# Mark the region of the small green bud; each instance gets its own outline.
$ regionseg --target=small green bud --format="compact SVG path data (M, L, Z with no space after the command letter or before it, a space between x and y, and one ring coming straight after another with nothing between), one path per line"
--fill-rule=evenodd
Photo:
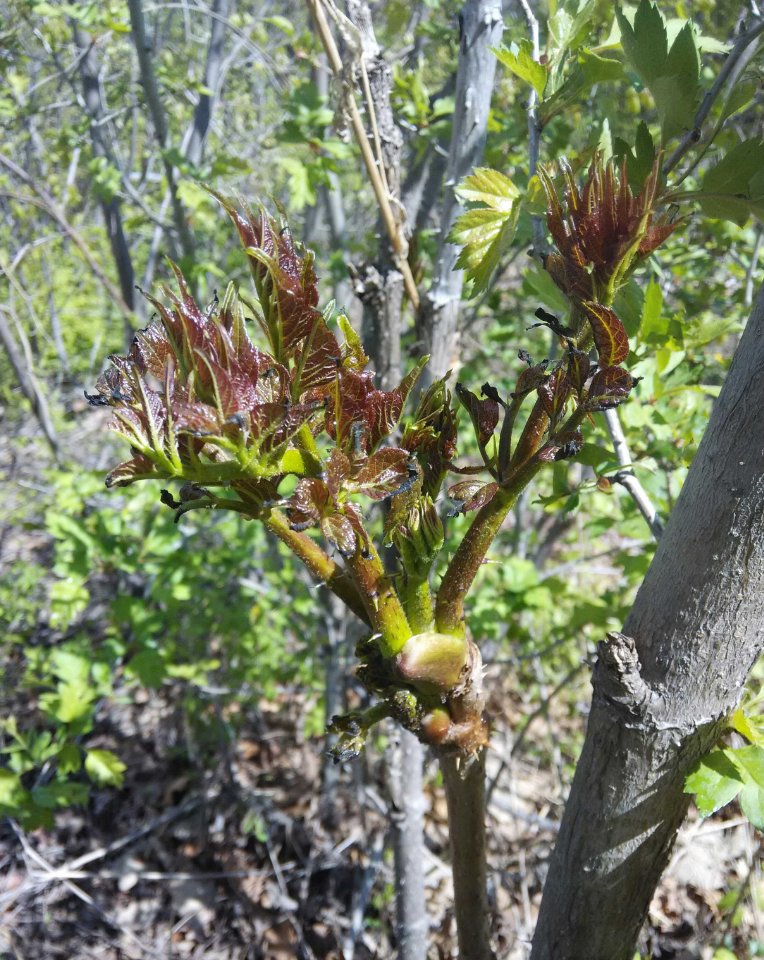
M423 692L448 693L458 682L468 656L468 642L466 638L430 631L412 636L394 660L401 678Z

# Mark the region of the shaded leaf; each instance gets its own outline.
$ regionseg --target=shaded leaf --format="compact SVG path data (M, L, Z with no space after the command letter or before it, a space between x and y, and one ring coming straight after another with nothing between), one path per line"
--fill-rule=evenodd
M633 385L633 380L629 373L621 367L611 367L601 368L593 377L588 392L587 409L591 411L601 411L618 405L628 397Z
M461 384L456 383L456 393L461 403L469 413L480 445L484 446L493 434L499 420L499 405L497 401L491 398L481 399Z

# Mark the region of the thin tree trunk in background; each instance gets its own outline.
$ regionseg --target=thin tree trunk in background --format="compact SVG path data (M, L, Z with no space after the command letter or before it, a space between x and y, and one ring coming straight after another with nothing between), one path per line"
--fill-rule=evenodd
M424 845L423 746L409 730L397 730L398 743L388 750L390 798L392 810L391 827L396 879L396 919L399 960L426 960L429 925L425 896ZM401 380L401 349L404 278L394 261L385 233L380 229L382 239L378 266L368 265L356 289L365 307L364 338L382 389L393 389ZM348 15L359 31L371 98L376 116L376 132L372 131L373 140L377 139L390 199L399 218L405 216L400 200L400 168L403 139L395 120L391 104L392 72L377 43L369 7L365 0L347 0Z
M496 59L491 50L500 45L503 29L501 0L467 0L460 16L460 51L457 75L451 144L446 169L445 192L441 214L439 244L432 285L422 305L420 324L421 335L431 360L424 372L425 382L430 383L441 376L450 368L455 348L464 272L454 269L460 250L446 240L462 207L455 194L457 184L481 162L485 141L488 115L495 76Z
M194 255L194 243L184 206L178 194L174 166L167 156L166 152L169 146L169 130L165 113L160 97L152 62L152 47L147 37L143 11L142 0L128 0L132 35L138 60L142 85L158 144L162 152L162 160L165 170L171 201L173 220L180 242L182 253L187 259L192 260Z
M186 157L194 166L198 166L202 159L204 146L210 126L219 84L220 74L223 61L223 49L226 36L226 20L230 17L233 0L214 0L211 11L210 37L202 83L208 92L201 92L194 115L192 132L185 153Z
M4 348L11 366L16 376L22 392L31 405L34 414L55 458L58 459L59 451L58 440L50 416L45 398L38 385L31 370L26 365L19 351L4 309L0 313L0 343Z
M682 786L695 762L713 746L726 716L737 706L747 674L764 647L764 478L761 465L764 431L760 399L764 390L764 289L758 298L689 474L623 630L601 644L593 678L593 698L586 737L548 874L532 954L534 960L631 960L642 923L690 801Z
M102 123L106 113L102 99L95 45L91 38L75 26L74 33L75 44L84 55L79 59L85 105L90 121L90 132L94 155L113 164L113 158L103 139ZM115 196L110 199L102 199L100 204L118 277L123 300L131 310L135 310L135 277L130 249L124 230L119 197ZM125 333L126 343L130 343L134 332L133 327L125 318Z
M460 16L460 52L457 74L452 136L446 172L445 193L441 217L439 247L432 287L424 301L420 315L420 331L431 359L424 373L426 384L445 375L451 365L458 326L463 280L462 272L454 269L459 250L446 239L461 208L455 194L455 186L481 161L486 135L487 121L495 73L495 57L491 49L499 45L503 30L501 0L467 0ZM490 917L488 909L485 828L485 754L483 750L470 767L460 771L451 757L439 758L446 785L458 938L461 960L489 960L493 956L490 945Z

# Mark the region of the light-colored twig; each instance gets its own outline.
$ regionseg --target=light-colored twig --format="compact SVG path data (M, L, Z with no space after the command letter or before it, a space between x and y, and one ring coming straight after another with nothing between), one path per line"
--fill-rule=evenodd
M696 114L691 127L685 134L664 165L663 170L664 176L674 170L689 149L700 140L702 127L714 103L732 74L744 52L764 31L764 18L756 23L748 30L740 35L729 52L723 66L714 83L705 95Z
M527 115L529 146L529 163L528 172L529 178L533 177L537 170L540 151L540 127L537 114L538 94L532 86L527 105ZM518 0L522 9L527 23L531 41L533 59L538 63L540 59L539 24L530 4L530 0ZM542 218L535 213L532 217L533 252L536 257L543 256L546 245Z
M348 112L355 137L359 147L393 252L396 266L401 272L408 297L415 309L419 308L419 295L412 272L407 260L408 244L401 234L392 207L389 195L376 160L353 92L345 86L344 93ZM320 40L325 49L330 66L339 83L343 84L343 64L338 48L326 17L323 0L306 0L307 5L313 16Z
M624 469L615 474L612 479L626 489L634 501L648 525L655 540L658 541L663 531L663 523L658 515L657 511L644 488L631 467L632 461L629 449L616 408L612 408L605 411L605 418L606 424L618 462Z

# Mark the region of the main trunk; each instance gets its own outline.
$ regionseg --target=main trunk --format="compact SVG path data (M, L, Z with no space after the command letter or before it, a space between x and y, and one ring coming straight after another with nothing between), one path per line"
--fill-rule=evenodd
M689 803L682 784L694 763L713 745L725 717L739 701L745 678L762 649L764 637L764 419L760 402L764 392L764 291L755 306L688 477L621 635L613 633L601 646L593 678L593 697L585 744L577 769L548 875L531 960L631 960L639 931Z

